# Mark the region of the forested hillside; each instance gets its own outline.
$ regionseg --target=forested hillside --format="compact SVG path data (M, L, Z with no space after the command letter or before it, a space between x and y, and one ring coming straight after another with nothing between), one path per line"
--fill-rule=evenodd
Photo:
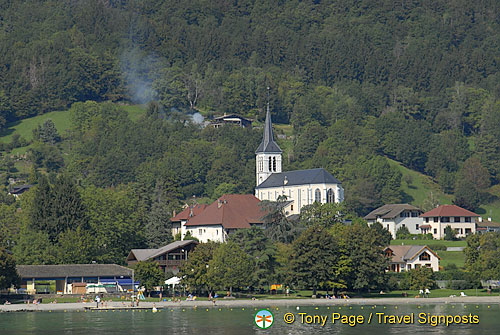
M7 187L9 178L38 183L41 177L51 188L71 180L82 197L86 230L105 219L93 207L101 194L114 194L116 205L123 196L131 201L123 219L133 231L137 224L157 224L192 196L213 199L225 192L251 192L254 185L254 152L262 136L259 129L202 129L192 114L199 113L206 117L231 111L262 122L269 87L272 122L291 125L293 131L279 143L287 150L283 169L324 167L344 183L347 209L361 216L383 203L410 201L419 206L432 207L438 199L429 192L425 200L411 198L405 190L412 187L411 174L405 174L387 158L400 162L404 167L431 177L455 203L473 210L497 200L493 187L500 181L500 3L496 1L431 0L415 1L261 1L59 0L0 0L0 135L9 135L9 143L2 143L1 183ZM58 132L53 122L43 122L28 138L12 132L22 119L57 110L68 110L71 125L65 125L66 132ZM144 116L131 120L122 109L123 104L146 104ZM2 221L21 215L5 196ZM152 243L147 236L128 234L136 246ZM19 219L19 229L28 229L36 216ZM41 209L26 197L24 214ZM29 145L27 156L14 156L13 149ZM60 242L49 235L50 243Z

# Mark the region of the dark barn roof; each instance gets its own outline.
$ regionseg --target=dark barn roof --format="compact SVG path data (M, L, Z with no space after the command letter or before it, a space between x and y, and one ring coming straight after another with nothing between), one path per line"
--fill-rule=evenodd
M182 241L176 241L164 246L157 249L132 249L127 258L127 261L131 261L135 260L140 261L145 261L159 256L172 251L179 248L184 247L191 244L198 244L198 242L194 240L184 240Z
M132 276L132 270L122 266L114 264L70 264L68 265L18 265L16 268L18 273L21 278L55 278L78 277L103 277L126 276Z
M322 168L315 168L317 169L300 170L290 171L278 173L274 173L269 176L264 182L257 186L257 189L264 188L298 185L311 184L341 184L341 182L330 174L329 172ZM285 183L285 177L287 182Z

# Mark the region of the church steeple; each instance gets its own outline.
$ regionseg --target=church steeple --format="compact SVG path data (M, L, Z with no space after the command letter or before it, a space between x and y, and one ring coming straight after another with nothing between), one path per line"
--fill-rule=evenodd
M263 182L273 173L280 173L281 172L282 151L278 145L274 140L269 104L269 86L268 88L268 97L266 117L262 142L256 150L256 184L259 185Z
M282 151L278 145L274 140L271 118L270 114L269 101L267 103L267 108L265 124L264 128L263 139L256 151L256 153L280 153L281 155Z

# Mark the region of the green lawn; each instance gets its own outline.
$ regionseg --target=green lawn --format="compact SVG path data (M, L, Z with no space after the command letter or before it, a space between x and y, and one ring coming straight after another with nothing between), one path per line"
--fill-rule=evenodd
M464 252L450 251L437 251L437 253L441 259L439 265L440 263L440 266L446 267L451 264L455 264L458 268L460 268L464 267L465 263L465 256Z
M51 119L54 123L59 133L63 134L70 126L69 114L68 111L56 111L25 119L8 124L6 129L0 133L0 143L6 143L10 142L12 136L15 132L20 135L27 140L31 140L33 137L32 131L40 124L43 124L47 119Z
M10 143L13 134L17 133L27 140L32 140L33 136L32 132L39 124L43 124L47 119L51 119L54 123L60 135L63 135L69 129L71 124L69 111L56 111L25 119L8 124L5 130L0 133L0 143ZM122 109L127 112L130 119L134 121L140 118L145 113L146 107L143 105L117 105ZM11 154L23 154L28 150L30 146L22 147L12 150Z
M418 240L408 239L400 240L402 239L397 239L395 240L391 240L391 245L427 245L432 248L433 245L444 245L447 247L464 247L467 245L466 241L458 241L436 240Z
M442 191L440 186L436 183L430 177L418 172L405 167L398 162L391 159L387 158L390 165L397 168L402 174L402 178L401 185L402 189L407 196L407 197L404 201L418 207L423 207L425 200L429 198L431 191L434 197L438 200L440 204L451 204L452 196L446 194Z

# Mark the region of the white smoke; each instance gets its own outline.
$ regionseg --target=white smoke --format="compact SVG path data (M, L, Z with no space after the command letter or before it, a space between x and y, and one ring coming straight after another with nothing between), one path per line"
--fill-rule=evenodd
M192 122L196 124L203 124L204 120L204 117L198 112L192 115L191 116Z
M146 55L136 48L123 52L121 59L121 68L128 92L133 103L144 104L155 99L156 93L152 86L153 79L148 76L156 73L155 69L159 68L159 59L150 55Z

